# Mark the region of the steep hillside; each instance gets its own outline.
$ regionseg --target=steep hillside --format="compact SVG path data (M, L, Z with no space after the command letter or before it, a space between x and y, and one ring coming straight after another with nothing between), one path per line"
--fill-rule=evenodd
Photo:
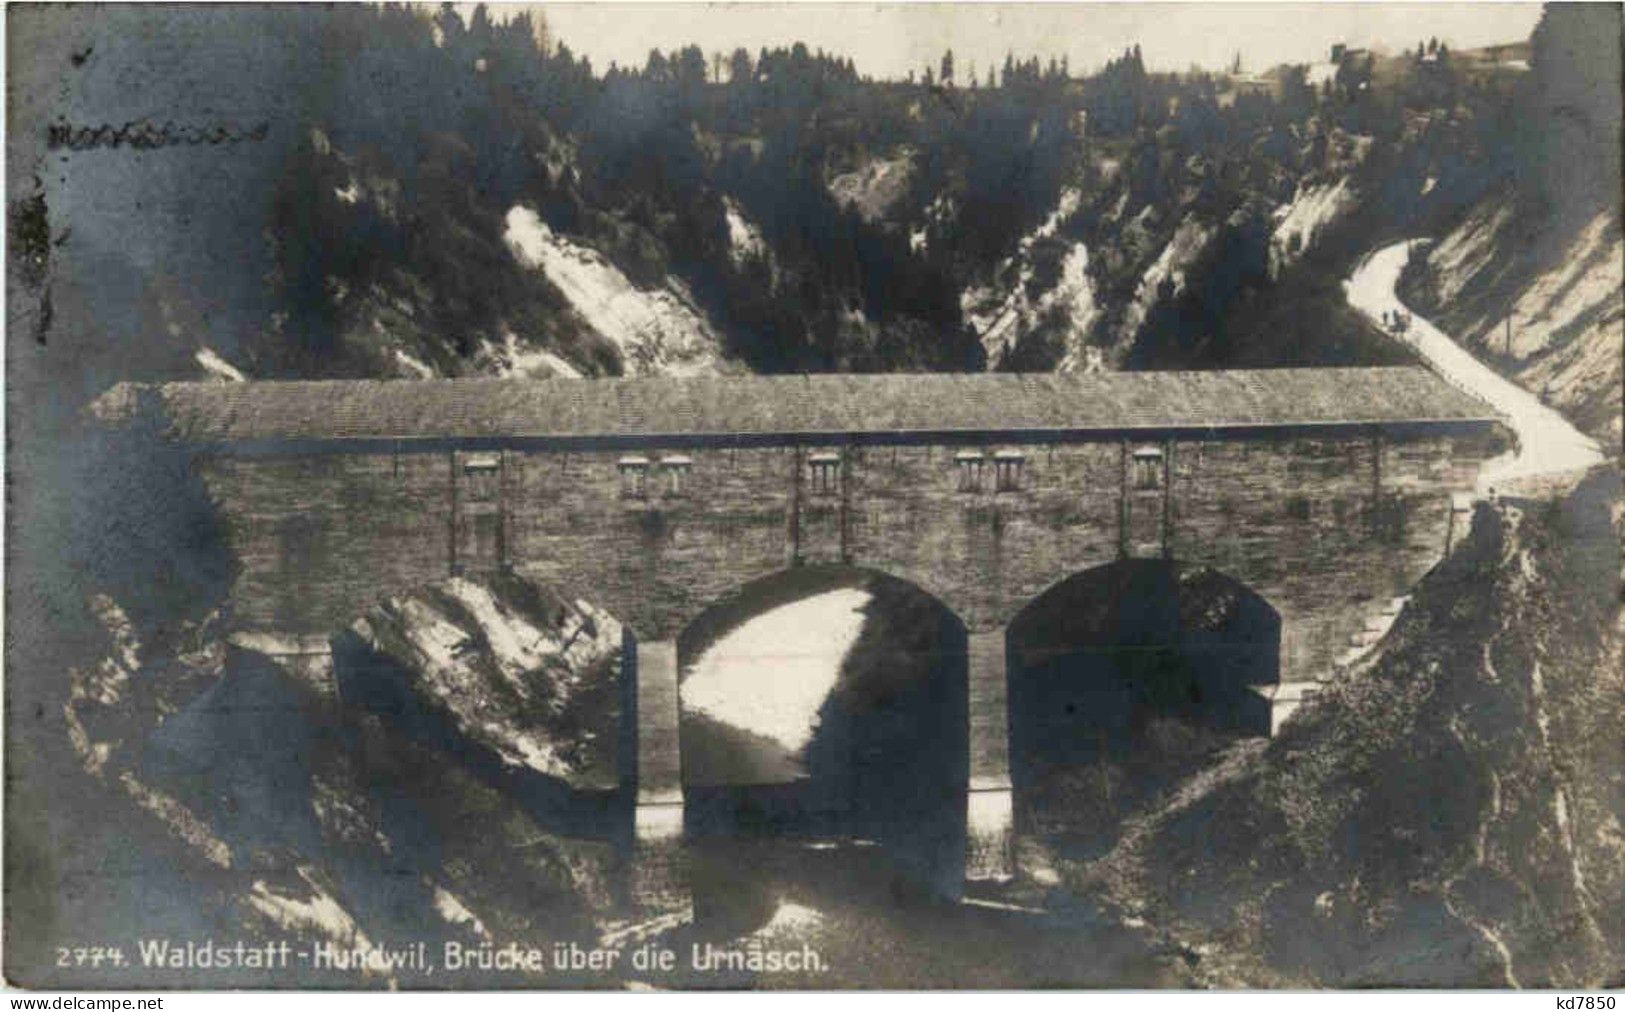
M643 67L596 68L551 38L540 15L361 5L289 9L276 56L243 52L226 14L106 11L74 22L58 97L28 108L52 127L15 166L11 219L28 319L67 340L116 315L151 371L213 378L656 373L748 369L761 372L1135 368L1371 363L1392 360L1382 336L1339 311L1322 282L1384 229L1473 201L1505 171L1518 73L1436 55L1273 72L1271 89L1244 89L1230 73L1153 74L1134 48L1088 76L1014 57L981 84L866 80L847 59L798 46L732 54L725 74L695 46L653 53ZM132 137L99 123L143 123L121 80L156 70L127 40L156 32L176 40L163 56L177 67L240 66L220 147L208 161L148 123ZM124 148L154 146L167 169L119 187ZM108 251L118 233L134 237L128 263ZM90 192L134 195L116 209ZM62 35L42 12L37 37ZM243 16L252 36L276 24ZM1313 317L1315 333L1284 324Z
M1408 299L1509 376L1576 420L1581 427L1615 447L1621 440L1621 365L1625 344L1625 246L1618 209L1601 208L1581 221L1553 220L1543 209L1519 202L1513 195L1503 195L1482 203L1408 269L1403 289Z
M1481 191L1481 174L1503 171L1487 151L1482 162L1463 162L1460 154L1482 144L1488 114L1459 108L1387 110L1393 121L1372 124L1370 110L1327 101L1300 122L1236 115L1221 127L1206 118L1217 114L1194 103L1152 136L1090 144L1076 175L1043 221L1020 239L1014 251L964 291L961 302L966 324L981 338L993 367L1022 370L1215 368L1372 364L1408 361L1409 354L1345 306L1335 282L1359 254L1408 221L1439 217Z
M339 678L366 699L376 692L408 699L462 742L458 748L491 752L504 765L552 777L576 788L612 789L618 785L619 672L622 629L617 619L584 601L569 601L530 581L502 572L479 582L456 577L404 597L385 600L354 622L337 650Z
M1240 752L1188 783L1127 833L1116 851L1095 866L1069 870L1068 880L1151 922L1189 953L1198 973L1215 985L1617 986L1625 973L1625 745L1617 731L1625 717L1624 622L1617 593L1622 525L1618 471L1603 468L1558 502L1512 501L1479 509L1470 537L1422 583L1372 661L1307 704L1266 749Z
M1621 103L1620 99L1622 18L1618 7L1604 5L1555 5L1546 11L1530 42L1532 71L1522 97L1525 114L1515 174L1433 231L1439 241L1409 265L1402 294L1448 331L1466 341L1481 357L1561 410L1610 447L1619 447L1621 435L1621 363L1625 340L1625 244L1621 231L1620 198Z
M258 377L321 375L425 377L472 374L611 374L634 369L629 352L642 344L641 321L607 317L599 307L605 297L575 279L578 255L547 265L533 212L518 237L512 215L465 184L483 169L473 151L452 134L429 138L426 152L407 174L378 149L351 150L325 128L313 125L289 157L288 172L277 186L270 235L277 266L269 281L289 309L248 341L239 358L244 372ZM685 321L700 338L716 343L701 321ZM615 277L615 291L635 290L621 277Z
M120 830L142 845L122 860L132 881L168 879L175 895L191 897L185 908L159 913L142 891L129 896L128 923L164 925L175 940L205 937L227 923L243 936L327 942L380 955L398 940L544 944L555 938L592 938L614 908L614 848L597 793L615 784L619 691L601 669L618 664L620 629L613 619L516 577L486 582L459 580L384 604L359 620L337 655L348 706L331 699L332 676L314 681L270 652L287 647L262 637L227 646L208 622L179 629L171 646L144 644L128 616L107 597L93 601L103 658L72 670L65 715L74 755L87 776L74 791L84 804L126 811ZM331 984L436 983L384 964L363 977L335 971ZM149 970L141 984L180 984L191 978ZM130 986L129 969L106 980Z
M531 209L517 204L505 215L505 240L521 263L541 274L564 293L573 312L584 319L594 331L616 345L620 360L630 373L684 375L717 370L722 341L681 281L668 277L651 290L641 289L602 254L554 233Z

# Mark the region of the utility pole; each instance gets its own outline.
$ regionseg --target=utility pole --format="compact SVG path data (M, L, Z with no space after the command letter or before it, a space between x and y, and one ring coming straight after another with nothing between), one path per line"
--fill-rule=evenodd
M1505 322L1505 353L1509 360L1512 356L1512 331L1511 324L1512 320L1510 310Z

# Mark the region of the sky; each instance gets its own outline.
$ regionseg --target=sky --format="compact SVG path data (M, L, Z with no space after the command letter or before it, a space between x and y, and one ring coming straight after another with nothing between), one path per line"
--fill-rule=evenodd
M600 73L612 62L642 67L651 48L671 49L697 42L705 52L785 46L797 41L853 58L861 74L895 79L936 64L945 49L953 49L962 79L973 62L980 74L1007 54L1067 57L1074 72L1092 70L1137 42L1151 70L1222 69L1239 53L1247 71L1260 71L1279 64L1322 62L1334 42L1399 50L1435 35L1456 49L1527 39L1539 16L1539 3L886 3L771 3L749 4L651 3L489 4L497 16L523 7L542 12L553 36L590 58Z

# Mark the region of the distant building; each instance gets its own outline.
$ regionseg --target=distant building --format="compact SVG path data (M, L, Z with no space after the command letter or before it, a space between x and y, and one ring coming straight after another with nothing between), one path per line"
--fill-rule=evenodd
M1246 74L1231 76L1230 81L1232 97L1245 95L1279 97L1280 91L1280 80L1277 75L1267 74L1250 75Z

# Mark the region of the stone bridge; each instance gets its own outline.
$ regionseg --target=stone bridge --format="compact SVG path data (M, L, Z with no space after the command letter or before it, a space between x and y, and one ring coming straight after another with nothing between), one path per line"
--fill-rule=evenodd
M643 839L680 828L684 795L678 741L679 634L698 616L748 585L798 567L832 564L871 569L914 585L954 614L967 632L969 875L1001 876L1010 868L1011 787L1008 741L1006 631L1031 603L1073 577L1126 559L1153 559L1212 568L1256 593L1279 617L1279 670L1260 670L1254 691L1281 710L1325 677L1370 620L1437 562L1460 531L1452 497L1473 490L1479 465L1502 445L1491 410L1419 367L1086 375L849 375L667 379L186 384L114 388L99 405L104 412L155 412L168 435L186 446L221 513L236 564L232 619L239 631L329 635L379 598L456 574L506 567L587 597L626 622L637 703L636 824Z

